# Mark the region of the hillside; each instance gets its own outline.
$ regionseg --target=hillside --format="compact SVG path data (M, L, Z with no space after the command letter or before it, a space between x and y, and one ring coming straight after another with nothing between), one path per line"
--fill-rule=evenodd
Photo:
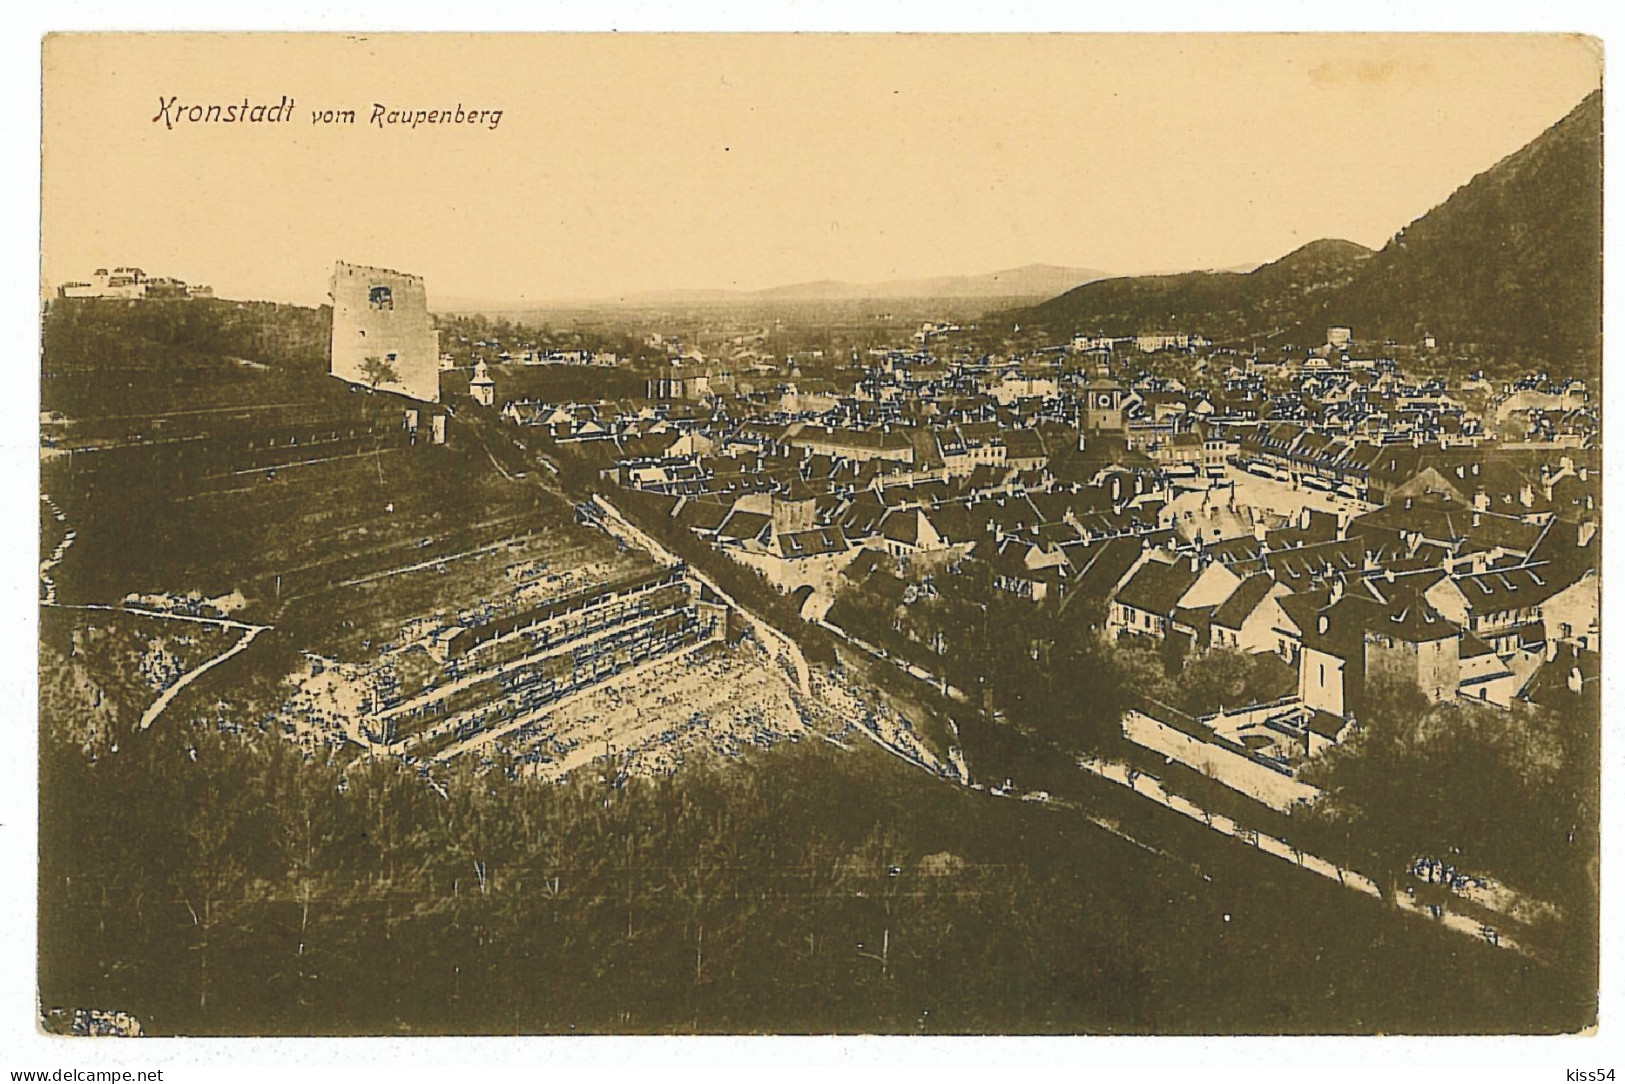
M1596 372L1600 364L1601 260L1601 97L1598 91L1527 146L1471 180L1440 205L1402 230L1376 254L1346 241L1320 240L1247 274L1205 273L1116 279L1090 283L1036 307L1008 314L1013 321L1045 329L1058 338L1078 331L1121 334L1170 329L1198 331L1220 341L1257 337L1300 346L1318 345L1328 324L1351 324L1360 339L1411 342L1430 331L1445 349L1476 353L1488 360L1539 363L1558 372Z
M1602 102L1596 92L1535 141L1472 180L1445 203L1398 233L1335 301L1344 321L1365 336L1414 341L1424 330L1459 348L1479 343L1486 352L1546 361L1563 370L1596 371L1600 365L1602 260L1601 177ZM1308 315L1311 325L1323 323L1332 306L1329 299Z
M46 1008L109 1004L134 1013L153 1035L845 1033L937 1034L1573 1031L1595 1020L1581 980L1395 917L1385 905L1300 874L1247 846L1212 847L1173 817L1154 838L1172 848L1202 847L1202 866L1168 858L1040 804L1002 800L941 783L866 745L847 752L819 741L691 764L680 776L618 783L587 771L556 787L458 771L435 793L407 767L366 757L345 769L253 731L241 738L204 726L158 727L93 765L58 722L92 709L96 692L56 680L42 684L51 710L41 736L40 1002ZM1155 827L1134 807L1112 808L1136 834Z
M81 418L153 410L208 407L265 394L278 398L298 397L312 385L311 376L327 372L332 310L266 302L240 302L216 299L130 302L110 299L52 299L41 322L41 409Z
M1061 335L1076 331L1111 334L1132 334L1147 330L1178 327L1198 331L1220 340L1239 338L1294 324L1302 298L1347 284L1372 251L1346 240L1315 241L1278 260L1245 274L1222 271L1112 279L1089 284L1015 317L1018 322L1042 325Z

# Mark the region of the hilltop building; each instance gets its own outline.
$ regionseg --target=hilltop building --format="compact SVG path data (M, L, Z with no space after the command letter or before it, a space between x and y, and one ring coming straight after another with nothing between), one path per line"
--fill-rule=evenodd
M184 300L194 298L213 298L213 289L205 284L190 285L179 279L149 276L139 267L117 267L110 272L107 268L97 268L90 281L72 281L64 283L58 288L58 295L63 298L113 298L131 300L149 299L162 300Z
M338 261L329 287L333 303L330 373L354 384L396 392L427 402L439 401L440 338L427 313L425 282L419 276Z

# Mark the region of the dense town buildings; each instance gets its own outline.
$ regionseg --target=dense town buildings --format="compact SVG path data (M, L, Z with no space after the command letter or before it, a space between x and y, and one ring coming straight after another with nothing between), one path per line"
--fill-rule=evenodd
M1333 326L1319 349L1278 358L1217 348L1197 332L1075 337L1067 350L975 357L945 327L894 348L872 349L814 383L791 360L738 382L724 366L695 357L648 382L647 399L560 403L508 401L494 388L504 418L590 457L605 478L655 501L664 517L799 600L804 616L820 616L851 593L895 600L898 615L952 577L985 565L994 589L1057 611L1092 599L1104 635L1186 655L1218 650L1274 656L1297 673L1295 695L1255 710L1236 705L1181 732L1180 742L1211 741L1202 763L1262 766L1287 776L1347 732L1373 682L1403 682L1435 701L1462 699L1504 707L1552 688L1578 691L1598 673L1597 408L1585 384L1533 374L1505 383L1406 371L1393 344L1362 343L1350 327Z

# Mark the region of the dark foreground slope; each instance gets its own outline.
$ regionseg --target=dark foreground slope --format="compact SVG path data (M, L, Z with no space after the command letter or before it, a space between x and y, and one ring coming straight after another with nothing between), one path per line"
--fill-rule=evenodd
M584 776L563 787L510 783L498 775L451 778L444 798L396 764L355 765L346 779L275 738L224 736L209 728L156 728L91 765L76 745L49 730L42 741L41 994L44 1007L126 1009L151 1033L992 1032L1448 1032L1573 1030L1594 1019L1584 977L1476 944L1190 825L1174 859L1145 851L1066 811L987 795L934 779L869 747L851 753L810 742L619 789Z
M1602 96L1597 91L1531 143L1473 179L1438 207L1407 226L1376 254L1344 241L1318 241L1248 274L1206 273L1106 280L1081 287L1011 318L1064 336L1077 332L1131 334L1148 330L1191 330L1221 341L1267 337L1272 344L1319 345L1329 324L1352 325L1362 340L1413 342L1431 332L1445 348L1498 360L1544 364L1555 372L1595 373L1600 365Z

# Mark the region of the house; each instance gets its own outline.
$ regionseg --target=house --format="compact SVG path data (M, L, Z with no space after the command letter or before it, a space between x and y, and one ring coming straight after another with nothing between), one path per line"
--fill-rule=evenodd
M1508 666L1488 643L1470 632L1463 634L1460 645L1460 670L1457 686L1457 695L1464 699L1493 704L1504 708L1510 707L1522 684L1514 670Z
M1277 582L1266 573L1256 573L1242 581L1230 597L1215 610L1210 623L1211 631L1210 647L1227 648L1250 654L1274 653L1278 650L1279 642L1276 630L1286 618L1280 607L1280 600L1291 593L1289 588Z
M925 511L917 507L888 511L880 524L878 533L881 548L895 557L905 557L948 549L949 544L940 534Z
M1543 611L1556 596L1562 596L1550 609L1556 626L1569 625L1568 639L1573 639L1575 628L1589 629L1597 620L1594 600L1588 609L1587 600L1596 598L1595 575L1566 585L1555 578L1557 573L1543 564L1498 568L1451 578L1448 586L1439 583L1428 595L1444 613L1486 641L1499 655L1509 655L1520 649L1542 650L1549 633Z
M856 461L883 460L912 464L916 461L914 445L906 433L893 430L889 427L879 430L859 430L809 426L785 437L785 443L792 447L805 449L808 454L819 454Z
M1302 633L1302 645L1299 654L1298 698L1309 708L1341 717L1347 715L1358 690L1363 686L1363 626L1351 601L1339 613L1336 603L1318 612Z
M1004 435L1005 454L1004 459L1005 465L1017 471L1040 470L1047 465L1048 455L1042 436L1036 429L1017 429L1009 429Z
M1153 559L1146 562L1131 576L1114 598L1108 612L1106 629L1110 636L1139 635L1163 639L1178 631L1194 638L1194 622L1205 621L1205 617L1197 617L1197 612L1221 606L1241 583L1240 578L1225 565L1192 556L1168 562ZM1204 635L1196 645L1204 648L1209 640Z
M1060 594L1064 565L1043 564L1032 560L1031 554L1037 547L1024 545L1013 539L1001 545L989 559L992 583L995 588L1035 602L1041 602Z
M719 527L716 534L717 543L725 547L736 547L751 552L768 552L771 541L773 521L770 514L746 511L736 508Z
M1345 592L1334 585L1327 605L1317 608L1303 630L1299 666L1298 695L1306 707L1340 717L1359 714L1370 682L1387 680L1411 685L1435 702L1457 697L1461 682L1462 629L1418 597L1384 604L1357 585Z
M1588 568L1568 584L1550 595L1540 606L1539 611L1544 630L1544 639L1549 644L1561 642L1582 651L1597 651L1600 647L1600 598L1599 575L1595 568Z
M1072 572L1064 606L1071 607L1080 598L1090 605L1104 608L1140 567L1150 559L1151 551L1137 538L1119 537L1075 547L1066 547L1064 551Z
M1252 509L1237 506L1217 498L1211 489L1183 491L1163 505L1157 515L1159 526L1175 529L1186 542L1199 540L1208 545L1226 540L1253 534L1256 520Z
M1363 632L1365 677L1368 682L1386 677L1412 684L1431 700L1438 701L1455 697L1461 681L1461 627L1423 603L1388 610L1372 617Z
M1553 643L1549 650L1549 656L1520 694L1524 700L1567 713L1572 713L1588 698L1594 704L1601 687L1601 658L1598 652L1578 649L1570 645ZM1594 705L1587 713L1595 717Z

